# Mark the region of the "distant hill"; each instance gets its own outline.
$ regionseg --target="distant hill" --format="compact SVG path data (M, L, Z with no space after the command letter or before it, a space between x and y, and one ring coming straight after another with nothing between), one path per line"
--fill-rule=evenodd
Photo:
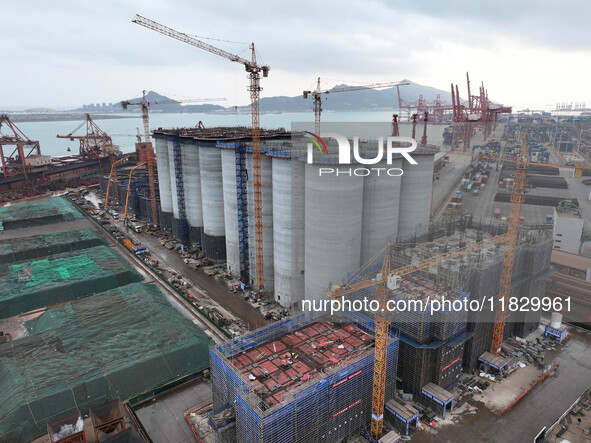
M372 89L323 95L322 110L335 111L361 111L392 110L398 108L398 99L396 87L378 90ZM153 102L173 100L175 103L165 104L150 104L150 112L185 113L215 113L233 111L248 112L250 106L226 107L215 104L182 104L154 91L149 91L146 96L148 101ZM313 107L313 100L310 96L307 100L301 94L296 96L283 96L265 97L260 100L260 112L309 112ZM426 101L434 101L439 93L442 101L451 103L451 96L450 92L423 85L410 81L409 85L400 87L401 95L404 100L413 103L422 95ZM76 111L107 113L112 112L125 112L118 101L117 103L84 105ZM141 106L128 106L127 112L138 112ZM126 99L135 103L140 102L141 98ZM346 84L336 86L336 88L347 87Z
M202 104L187 104L183 105L177 101L153 91L149 91L146 95L147 101L152 103L149 106L151 112L182 113L204 113L220 111L226 111L225 107L219 105L206 103ZM115 112L120 113L125 112L140 112L141 106L135 105L128 105L126 110L121 105L121 101L114 103L108 103L84 105L75 111L110 113L108 112ZM123 101L128 101L132 103L140 103L142 98L135 97L122 100ZM157 102L171 101L174 103L158 104Z
M398 107L398 98L397 91L395 87L385 89L375 90L371 89L330 94L324 94L322 108L331 111L360 111L391 110ZM308 111L313 108L313 98L304 99L302 94L294 97L281 96L273 97L265 97L260 100L260 108L262 112L291 112ZM410 85L400 87L401 97L408 102L415 102L422 93L424 100L434 101L439 93L442 101L451 103L451 96L449 92L409 81ZM347 87L347 84L336 85L335 88ZM239 107L239 109L247 110L249 106Z

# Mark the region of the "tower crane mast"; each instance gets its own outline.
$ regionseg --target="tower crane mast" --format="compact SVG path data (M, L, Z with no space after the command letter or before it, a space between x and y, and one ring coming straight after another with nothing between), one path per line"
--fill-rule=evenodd
M503 265L498 295L498 299L503 301L501 306L506 306L509 298L516 249L518 241L521 210L524 202L527 185L527 169L528 163L527 158L528 152L527 135L524 131L522 135L522 143L519 155L516 162L516 166L511 194L511 208L508 223L507 239L505 246ZM497 306L495 314L495 320L491 348L491 352L496 355L500 354L503 339L506 316L504 311Z
M149 105L168 104L194 103L225 101L227 98L199 98L184 100L147 100L147 95L145 89L142 92L142 98L139 100L132 100L122 101L121 105L123 109L127 109L128 106L140 106L141 109L144 132L145 142L149 142L150 137L149 120Z
M256 278L256 286L259 291L264 291L264 280L262 206L261 160L260 143L260 125L259 102L261 89L260 84L260 76L268 77L270 66L258 64L254 43L250 44L251 59L249 60L211 45L186 34L160 24L137 14L132 22L150 29L229 60L243 65L249 74L250 81L248 89L250 93L252 121L253 169L255 236Z
M303 98L306 99L311 95L314 100L315 124L315 134L320 135L320 124L322 108L322 95L340 92L347 92L371 89L378 89L396 86L397 87L411 84L407 81L403 81L382 83L378 83L366 85L343 87L342 88L336 87L329 89L322 90L320 84L320 76L317 81L316 89L312 91L310 90L303 91Z
M124 110L129 106L141 106L142 119L144 130L145 145L142 146L146 153L146 161L148 172L150 195L152 214L152 222L157 224L157 211L155 185L154 162L154 150L151 144L150 139L149 114L149 106L159 104L176 104L184 102L199 102L222 101L227 100L224 98L204 98L176 101L178 100L152 100L148 101L146 95L146 91L143 89L141 101L122 101L121 105ZM141 141L138 128L138 145Z

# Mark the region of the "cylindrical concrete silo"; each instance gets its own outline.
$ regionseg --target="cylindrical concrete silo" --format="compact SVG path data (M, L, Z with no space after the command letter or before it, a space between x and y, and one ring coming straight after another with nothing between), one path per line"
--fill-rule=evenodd
M172 214L173 210L172 203L172 199L170 175L170 168L168 150L168 141L166 136L156 134L154 135L155 143L155 150L157 165L158 179L158 183L160 199L160 207L161 211L159 215L159 221L162 228L170 230L172 227Z
M235 151L232 149L221 149L223 183L224 214L225 226L226 248L226 261L228 270L234 277L239 278L241 269L238 223L237 200L236 163Z
M174 236L178 239L180 239L180 219L178 195L176 174L177 172L177 166L175 163L174 140L173 136L168 138L169 173L170 179L171 196L173 212L172 231Z
M189 239L192 244L200 244L203 230L203 215L202 210L201 187L199 157L198 145L194 140L182 139L181 145L182 151L182 164L184 191L185 209L187 220L189 227Z
M266 294L271 294L274 290L273 240L273 201L272 178L272 160L264 154L262 154L261 165L261 178L262 216L263 232L264 288ZM253 283L256 283L256 250L254 206L253 160L251 151L246 154L246 166L248 173L248 212L249 226L250 276Z
M304 223L305 189L305 164L296 158L276 156L272 159L273 222L274 286L275 300L283 306L287 307L298 304L304 297L304 244L305 234Z
M371 174L364 177L361 255L361 264L366 263L389 242L396 241L398 229L400 192L402 176L394 176L399 171L392 171L393 176L386 174L388 170L402 167L402 160L394 160L391 166L383 162L371 167L378 169L383 167L383 170L374 170Z
M349 171L349 165L305 164L305 300L324 299L329 283L338 284L349 274L360 267L363 184L363 177L359 176L341 174L319 175L319 168L324 167L331 167Z
M402 178L400 194L400 212L398 224L398 239L402 241L408 240L414 236L419 236L427 233L428 231L431 208L434 154L428 154L422 155L414 152L412 156L418 162L417 166L404 161L402 167L404 171Z
M204 254L210 259L222 261L226 259L225 228L222 169L221 150L215 146L200 144L199 149L199 156L202 202L203 226L202 246Z

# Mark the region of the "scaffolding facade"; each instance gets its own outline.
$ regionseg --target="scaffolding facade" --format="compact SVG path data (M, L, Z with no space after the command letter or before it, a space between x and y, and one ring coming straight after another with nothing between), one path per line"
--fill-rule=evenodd
M186 213L184 190L183 172L182 163L182 151L179 132L175 132L173 136L173 154L176 188L179 214L178 227L178 231L175 235L185 247L189 245L189 228Z
M281 400L271 405L260 396L255 383L236 368L231 360L234 356L264 343L271 342L289 334L295 334L315 322L330 322L334 324L353 325L372 337L375 329L373 321L361 314L341 313L331 316L309 312L253 332L229 343L216 346L210 349L214 398L214 408L235 404L237 441L242 442L286 441L293 442L328 442L339 441L361 429L369 429L371 414L373 383L373 348L365 350L350 361L346 360L308 379L303 376L293 389L283 392ZM391 334L388 349L388 360L386 398L392 397L395 393L398 338Z
M248 193L247 189L248 175L246 164L246 149L244 141L235 142L236 179L237 203L238 225L238 230L240 254L240 273L242 282L250 282L249 246L248 215Z

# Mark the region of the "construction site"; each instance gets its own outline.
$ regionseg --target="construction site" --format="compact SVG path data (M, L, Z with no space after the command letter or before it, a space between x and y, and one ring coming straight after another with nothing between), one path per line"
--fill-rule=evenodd
M591 237L589 191L591 126L588 121L555 121L527 118L490 99L483 83L474 94L466 74L467 95L451 84L451 101L401 98L404 81L338 88L303 90L302 101L311 98L315 121L271 129L260 127L260 82L271 69L258 61L253 42L247 59L138 15L133 23L244 66L249 79L251 125L150 128L148 97L120 103L140 109L144 132L138 134L134 152L123 154L89 116L64 138L81 141L78 158L58 164L42 155L39 143L28 139L5 115L0 120L13 135L1 138L0 219L0 442L70 443L74 442L217 443L508 441L553 442L569 434L573 441L588 441L591 379L591 261L584 252ZM396 87L397 107L391 121L353 124L321 121L325 95ZM22 183L33 189L58 180L61 188L15 195ZM428 126L445 124L441 139L427 138ZM399 136L402 119L412 127L411 137ZM11 145L17 150L6 157L1 148Z

